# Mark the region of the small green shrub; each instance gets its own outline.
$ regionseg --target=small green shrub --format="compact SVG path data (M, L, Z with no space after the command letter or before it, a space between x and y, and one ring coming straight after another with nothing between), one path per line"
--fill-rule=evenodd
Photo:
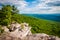
M2 21L1 24L7 26L8 25L10 21L7 19L6 19Z

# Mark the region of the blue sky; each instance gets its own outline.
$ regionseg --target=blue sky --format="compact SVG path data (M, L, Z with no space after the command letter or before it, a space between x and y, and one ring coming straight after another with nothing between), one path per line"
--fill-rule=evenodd
M20 11L20 13L27 13L30 14L28 13L34 14L32 13L41 14L49 14L60 13L60 0L0 0L0 8L2 4L6 4L15 5Z

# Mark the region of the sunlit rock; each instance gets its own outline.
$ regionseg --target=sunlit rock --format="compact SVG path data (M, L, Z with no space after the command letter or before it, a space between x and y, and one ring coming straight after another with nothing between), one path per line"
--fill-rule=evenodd
M5 32L9 32L9 29L5 26L3 26L2 29L4 29Z
M29 26L27 23L20 23L22 24L17 23L13 23L11 24L9 30L7 27L3 27L4 31L10 33L10 36L14 37L21 38L21 39L27 36L28 35L32 34L30 30L32 28L30 27Z

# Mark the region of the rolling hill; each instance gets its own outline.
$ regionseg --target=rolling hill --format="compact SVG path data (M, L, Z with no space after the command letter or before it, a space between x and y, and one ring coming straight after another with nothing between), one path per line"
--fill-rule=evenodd
M40 19L32 17L25 16L25 15L18 14L14 14L12 17L12 21L15 21L19 23L25 22L30 24L29 25L32 27L31 31L33 34L38 33L45 33L51 35L60 36L60 22L58 22L47 20Z

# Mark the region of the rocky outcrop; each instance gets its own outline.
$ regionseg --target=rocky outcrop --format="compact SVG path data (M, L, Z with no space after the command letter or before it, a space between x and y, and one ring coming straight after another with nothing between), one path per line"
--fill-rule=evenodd
M26 39L23 40L60 40L60 38L56 36L44 34L45 33L38 33L40 34L36 34L30 35L24 38Z
M27 36L27 35L31 35L32 34L30 30L32 28L30 27L29 26L27 23L20 23L22 24L16 23L12 23L12 24L8 26L10 27L9 30L6 26L2 27L6 33L9 33L9 36L14 37L21 38L21 39Z
M9 33L5 33L1 35L0 36L0 40L22 40L19 38L10 36L10 34Z
M12 23L12 24L8 26L10 26L9 30L6 26L2 27L4 30L6 32L0 35L0 40L60 40L60 38L55 36L44 34L46 33L33 34L32 34L30 30L32 28L30 27L29 26L27 23L20 23L22 24L16 23Z
M22 38L17 37L13 37L13 34L11 37L9 33L5 33L0 36L0 40L60 40L60 38L55 36L51 36L43 33L35 34L29 35L21 39Z

